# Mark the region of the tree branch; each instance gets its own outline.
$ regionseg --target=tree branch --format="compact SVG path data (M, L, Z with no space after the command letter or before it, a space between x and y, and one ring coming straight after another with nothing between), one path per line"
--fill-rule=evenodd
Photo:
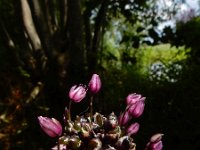
M68 4L67 0L61 0L60 4L61 16L61 26L63 30L65 30L67 22L67 16Z
M57 25L55 15L53 4L52 0L45 0L45 10L46 8L45 12L46 11L45 15L46 13L47 23L50 30L51 36L57 28Z
M85 34L86 48L87 51L91 51L92 41L92 34L90 22L91 11L92 10L88 8L87 11L86 9L83 15L84 19L84 24Z
M82 19L81 11L80 0L68 0L68 20L67 24L68 30L68 44L70 60L69 61L69 73L71 73L71 77L73 77L75 75L76 77L81 76L81 72L83 72L84 66L83 67L84 61L84 57L83 40ZM72 78L73 79L68 79L72 81L75 80L77 80Z
M31 11L27 0L20 0L21 4L22 14L23 21L25 28L26 31L30 39L32 45L35 51L42 49L41 48L41 42L39 37L36 31L32 17Z
M7 30L2 21L1 20L0 18L0 25L1 27L0 28L2 31L4 35L6 44L11 48L15 48L15 45Z
M95 71L97 63L97 51L100 43L100 39L102 31L102 27L104 23L105 19L105 16L108 8L109 0L105 0L103 1L98 13L95 21L94 34L92 41L92 47L90 51L88 49L87 59L88 63L89 73L91 73Z
M101 32L101 28L104 22L106 13L109 0L104 0L100 8L96 19L94 33L92 47L92 51L95 52L96 52L99 45L99 43Z
M44 55L44 52L43 54L45 58L45 54L49 57L51 54L50 55L51 50L49 49L51 49L49 39L50 41L50 33L46 20L45 22L43 11L42 13L40 4L38 0L29 0L30 2L30 7L32 11L33 12L35 12L31 15L33 15L33 19L35 22L35 26L38 32L38 34L41 40L42 46L45 52L45 53Z

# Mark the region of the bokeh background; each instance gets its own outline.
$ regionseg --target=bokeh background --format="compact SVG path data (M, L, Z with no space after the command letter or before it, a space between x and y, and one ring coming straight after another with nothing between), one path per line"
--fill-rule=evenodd
M69 88L75 84L87 84L93 73L99 74L102 80L102 88L95 100L95 110L107 115L113 111L118 114L125 109L125 97L130 93L134 92L139 93L146 97L146 104L143 116L137 120L141 125L140 131L135 137L138 150L142 150L152 134L159 132L164 133L163 141L165 150L200 150L200 144L200 20L200 0L194 0L42 0L0 0L0 150L19 150L23 149L36 150L45 150L53 147L57 139L52 139L42 132L38 123L37 116L41 115L56 118L62 122L64 110L69 101L68 96ZM88 102L87 98L82 102L74 106L72 112L74 116L82 112L87 108Z

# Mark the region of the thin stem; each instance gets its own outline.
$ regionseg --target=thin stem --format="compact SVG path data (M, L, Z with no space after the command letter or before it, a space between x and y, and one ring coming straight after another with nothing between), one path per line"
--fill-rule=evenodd
M58 137L58 141L57 144L58 150L60 150L60 139Z
M90 99L90 120L92 123L93 110L93 96L91 96Z
M68 114L68 120L71 121L71 109L72 101L70 100L69 105L68 109L69 107Z

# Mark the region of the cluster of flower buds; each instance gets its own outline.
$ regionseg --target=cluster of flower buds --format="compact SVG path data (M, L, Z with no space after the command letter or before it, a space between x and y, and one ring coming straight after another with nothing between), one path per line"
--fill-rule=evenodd
M95 74L94 73L88 85L88 87L80 84L80 85L77 86L77 85L72 86L69 92L69 98L74 102L79 102L85 98L87 91L88 88L90 92L94 94L98 93L100 91L101 85L101 81L99 75Z
M145 97L142 97L142 95L134 93L132 93L127 96L126 101L127 106L124 112L120 115L119 120L119 124L122 126L126 126L129 122L131 119L140 117L142 114L144 110L145 102ZM136 125L139 126L139 125L140 124Z
M93 115L92 111L86 113L82 116L77 116L73 122L70 116L70 111L71 107L65 109L64 120L65 127L63 129L60 123L56 119L52 118L38 116L39 123L42 129L45 133L51 137L59 137L57 144L52 150L136 150L136 145L133 138L135 134L139 131L140 125L136 122L132 123L131 119L137 118L143 114L145 103L145 97L139 94L133 93L127 96L126 101L127 106L124 112L118 117L113 113L112 113L107 117L97 112ZM89 82L88 86L78 85L72 86L69 92L69 97L71 101L77 103L83 100L86 96L88 89L91 97L98 93L101 87L101 81L98 75L94 74ZM146 150L161 150L163 146L161 140L162 134L155 134L150 140L146 147ZM92 106L93 97L91 99L90 106Z
M118 125L118 120L117 116L113 113L112 113L107 117L106 117L99 113L95 113L93 116L93 120L94 121L90 122L89 116L85 115L86 116L77 116L75 120L73 121L68 121L66 124L65 129L65 133L59 138L60 148L67 149L75 150L78 149L83 150L87 149L96 150L126 150L124 149L131 150L135 150L136 146L132 137L138 130L139 128L137 123L131 125L129 128L125 129L121 128L119 124ZM58 150L58 146L57 145L52 149L57 150ZM64 144L66 146L63 148Z

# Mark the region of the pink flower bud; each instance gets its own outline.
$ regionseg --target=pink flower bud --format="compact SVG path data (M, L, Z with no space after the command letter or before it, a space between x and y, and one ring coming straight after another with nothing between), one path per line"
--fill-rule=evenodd
M144 110L145 103L143 102L145 101L137 101L137 102L131 105L130 105L128 110L131 116L135 118L137 118L141 116Z
M62 133L62 127L60 123L60 122L53 118L51 118L39 116L38 118L39 122L40 125L42 129L45 133L51 137L53 137L60 136Z
M101 87L101 81L99 75L95 74L93 74L91 79L88 85L90 91L95 94L98 93Z
M165 134L158 133L156 134L155 134L150 138L150 142L156 142L161 140L163 135Z
M146 148L148 150L162 150L163 146L163 144L161 140L163 135L164 134L157 133L159 134L156 134L151 137L149 142L147 143Z
M130 94L126 97L126 101L127 105L133 104L140 100L140 99L142 96L140 94L132 93Z
M119 117L118 121L119 125L124 126L122 125L126 125L131 118L131 116L130 116L128 111L126 111L122 113Z
M163 146L163 145L162 141L158 141L158 142L151 143L150 150L162 150Z
M128 127L127 132L129 135L133 135L137 133L139 130L139 126L140 128L139 122L138 124L137 122L132 124Z
M84 97L85 99L86 93L86 88L84 86L80 85L79 86L75 85L73 86L72 86L69 92L69 98L75 102L80 102Z

